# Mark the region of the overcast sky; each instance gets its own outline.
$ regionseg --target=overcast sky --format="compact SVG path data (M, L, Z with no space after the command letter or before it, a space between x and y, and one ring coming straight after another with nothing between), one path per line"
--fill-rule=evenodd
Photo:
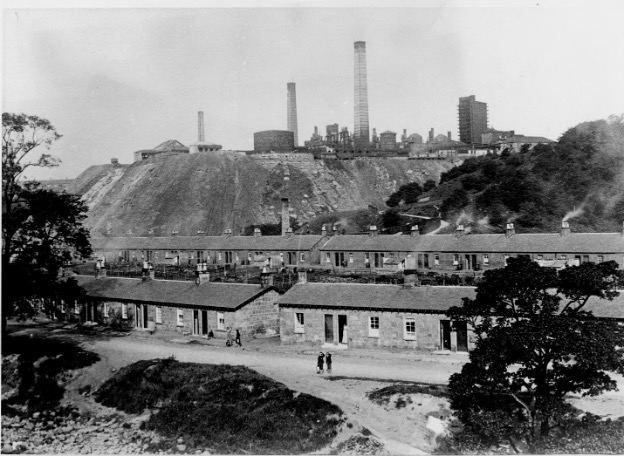
M235 8L26 9L5 7L3 23L3 111L41 115L49 119L63 136L51 149L63 162L59 168L28 174L35 178L75 178L90 165L109 163L112 156L130 164L135 150L151 148L168 139L176 139L188 146L197 140L197 111L205 111L206 139L223 145L224 149L253 150L253 132L271 129L286 129L286 82L296 82L300 145L318 127L324 135L326 124L337 123L353 132L353 42L366 40L370 126L378 131L415 132L425 137L429 129L458 137L457 98L473 94L488 105L490 127L556 139L567 129L581 122L624 113L624 2L554 2L541 0L530 2L474 2L413 2L413 7L326 8L280 1L284 8L239 7Z

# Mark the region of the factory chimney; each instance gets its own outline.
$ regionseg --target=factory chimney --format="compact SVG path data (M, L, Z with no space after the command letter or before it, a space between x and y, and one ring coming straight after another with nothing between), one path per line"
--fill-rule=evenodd
M354 84L355 88L354 93L354 148L360 150L369 148L369 126L368 103L367 78L366 55L366 43L363 41L358 41L354 43L355 58L354 65Z
M287 198L283 198L281 199L282 205L282 209L281 232L282 236L286 236L287 232L290 227L289 214L289 199Z
M294 82L288 82L287 85L287 130L294 133L294 143L295 147L298 147L298 133L297 116L296 93L296 87Z
M203 142L205 141L204 128L204 115L203 111L199 111L198 114L198 142Z

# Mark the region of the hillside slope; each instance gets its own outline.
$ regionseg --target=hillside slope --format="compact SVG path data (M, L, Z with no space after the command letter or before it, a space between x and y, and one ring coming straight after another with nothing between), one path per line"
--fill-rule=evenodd
M458 164L443 161L371 160L262 163L248 157L226 152L179 155L165 160L151 160L122 166L104 165L90 167L76 179L74 191L82 196L90 209L87 224L94 238L109 232L113 235L126 235L130 229L133 235L146 235L150 229L157 235L167 235L176 230L182 235L193 235L199 230L212 235L220 234L228 227L237 231L246 226L267 223L277 223L281 218L281 198L290 198L291 214L300 224L323 213L361 209L371 205L383 207L385 201L401 184L414 181L422 183L428 179L438 179L441 173Z
M620 231L624 220L624 116L613 116L606 120L582 123L564 133L555 145L538 145L534 150L516 154L506 154L468 159L461 165L443 174L440 185L429 194L431 200L440 204L442 215L451 225L448 230L461 223L473 232L502 231L507 223L513 222L517 232L557 231L562 220L568 220L573 230L581 232L606 231Z

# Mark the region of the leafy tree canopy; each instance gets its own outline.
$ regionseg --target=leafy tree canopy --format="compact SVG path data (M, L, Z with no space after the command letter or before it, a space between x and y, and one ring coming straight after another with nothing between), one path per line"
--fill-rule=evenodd
M452 307L448 312L453 321L468 321L475 338L475 348L470 353L470 360L460 372L451 376L449 384L451 406L464 426L465 439L487 446L505 441L516 449L522 446L535 451L552 430L569 420L571 408L565 400L569 393L596 395L617 387L609 372L624 373L622 350L624 346L624 329L613 322L595 318L585 307L590 299L611 300L618 295L617 289L624 276L614 261L597 264L587 263L557 271L551 268L542 268L527 257L510 258L508 266L503 269L487 271L478 287L476 299L464 299L461 306Z
M419 183L415 182L411 182L403 185L395 192L390 196L386 203L387 207L396 207L402 203L407 204L412 204L417 202L419 197L423 192L423 188Z
M12 285L3 287L2 311L3 315L3 330L7 317L32 299L54 299L64 295L72 286L58 284L58 273L63 264L74 256L85 256L91 253L88 231L82 226L88 208L77 196L39 189L37 183L26 183L24 172L30 167L50 167L58 165L59 160L46 153L36 156L36 148L49 148L52 143L61 137L48 119L22 114L3 113L2 160L2 203L3 220L2 227L3 240L2 261L3 283Z

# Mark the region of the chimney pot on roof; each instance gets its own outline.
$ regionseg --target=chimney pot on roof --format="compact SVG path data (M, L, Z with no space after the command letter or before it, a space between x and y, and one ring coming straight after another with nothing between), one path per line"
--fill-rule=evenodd
M323 223L321 230L321 235L324 237L328 236L327 235L327 226L324 224Z
M569 224L568 222L564 220L561 224L561 228L560 235L563 237L569 235L571 231L570 228Z
M334 223L336 224L333 224L333 236L338 235L338 223Z
M411 288L418 285L418 277L415 269L404 269L403 274L404 278L403 287L406 288Z
M413 237L418 237L420 233L419 234L419 229L418 225L413 225L411 228L410 232L410 236Z
M505 233L506 237L508 238L515 234L514 224L512 223L507 223Z
M291 227L288 227L286 231L286 237L288 238L292 236L293 235L293 231Z
M204 231L200 229L201 230L197 230L197 234L200 235L206 234L205 233Z
M307 282L307 271L299 271L298 274L298 284L306 284Z
M198 264L197 276L196 283L197 285L201 285L205 283L209 283L210 279L210 273L202 266L208 266L204 263L202 264Z
M378 231L376 225L370 225L369 231L369 235L370 237L374 237L378 235Z
M262 272L261 275L261 287L263 288L267 288L273 286L273 273L269 272Z
M456 230L456 234L457 236L461 236L464 235L464 230L465 232L464 226L460 224L460 225L457 226Z
M152 236L153 238L154 234L154 230L152 229L151 228L148 232L148 236Z
M171 233L172 236L177 236L179 234L178 230L172 230Z
M226 229L224 233L226 236L227 237L231 237L232 235L232 229Z
M254 237L260 237L262 234L260 228L257 228L257 226L254 230Z

